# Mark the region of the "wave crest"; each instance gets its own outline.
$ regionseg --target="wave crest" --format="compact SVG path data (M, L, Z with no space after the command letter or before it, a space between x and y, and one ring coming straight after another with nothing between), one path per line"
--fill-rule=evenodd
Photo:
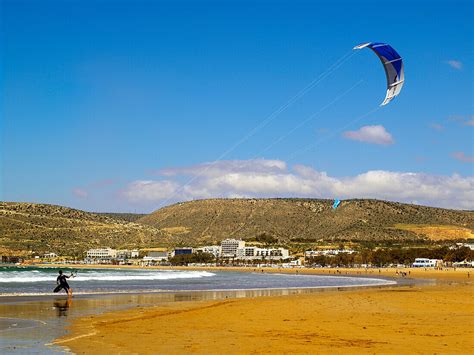
M97 281L105 282L110 281L120 281L139 280L146 281L161 280L184 279L192 279L215 276L215 274L207 271L178 271L174 272L152 272L113 274L115 273L99 273L101 272L79 274L79 275L71 279L74 282ZM0 283L23 283L46 282L55 282L56 278L56 275L47 275L43 274L37 276L30 273L27 275L21 275L21 273L16 273L16 275L0 275Z

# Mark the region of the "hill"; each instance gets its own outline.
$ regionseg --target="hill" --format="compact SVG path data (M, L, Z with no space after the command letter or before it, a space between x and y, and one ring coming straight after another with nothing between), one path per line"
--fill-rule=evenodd
M282 243L293 242L342 241L412 241L431 238L426 227L440 227L444 230L456 230L452 233L444 233L453 239L470 238L474 237L474 212L453 210L375 200L364 200L356 199L343 201L336 210L332 209L333 200L301 199L210 199L179 203L160 209L136 222L158 228L164 232L173 236L183 244L215 243L225 238L232 237L251 240L262 234L277 239Z
M95 212L95 214L109 217L116 220L120 220L128 222L135 222L139 219L146 216L148 214L130 213L117 213L99 212Z
M37 253L52 252L62 255L69 255L74 254L82 256L84 251L92 247L102 247L106 246L123 248L156 245L163 243L164 234L154 227L127 222L122 219L115 219L105 215L91 213L64 207L44 204L0 202L0 253L5 254L27 254L33 251Z
M179 203L163 208L149 215L103 213L91 213L65 207L44 204L0 202L0 254L27 255L33 253L54 252L58 254L83 256L84 251L92 247L141 248L161 246L215 244L226 238L233 237L247 240L274 241L282 244L293 243L303 244L325 242L404 242L426 240L448 240L474 238L474 212L452 210L373 200L344 200L335 211L330 200L300 199L212 199Z

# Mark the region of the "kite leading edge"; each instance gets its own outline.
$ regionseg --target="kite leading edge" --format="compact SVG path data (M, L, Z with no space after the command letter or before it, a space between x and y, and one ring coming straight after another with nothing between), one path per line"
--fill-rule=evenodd
M384 67L387 80L387 89L386 96L381 106L388 104L392 99L399 95L404 83L404 75L403 62L401 56L389 45L385 43L371 42L356 45L353 49L357 49L370 48L380 59Z

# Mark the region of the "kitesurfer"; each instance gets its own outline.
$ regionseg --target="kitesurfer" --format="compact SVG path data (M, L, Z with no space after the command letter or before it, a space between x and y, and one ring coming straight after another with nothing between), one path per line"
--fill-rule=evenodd
M67 292L68 296L68 297L72 297L72 289L66 280L70 278L75 276L72 273L68 276L64 274L62 270L59 270L59 275L57 278L56 283L57 281L57 286L54 290L55 293L59 292L62 288L63 289Z

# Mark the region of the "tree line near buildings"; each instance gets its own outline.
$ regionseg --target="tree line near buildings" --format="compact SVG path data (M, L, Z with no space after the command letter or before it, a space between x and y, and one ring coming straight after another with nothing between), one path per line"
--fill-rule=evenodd
M474 251L467 247L462 247L455 249L450 249L447 247L438 247L436 248L385 248L372 250L366 249L351 254L347 253L340 253L334 256L316 256L306 259L306 264L311 265L341 267L347 267L355 265L372 265L380 267L399 264L410 265L415 261L415 258L425 258L442 260L445 262L460 262L466 260L474 260Z
M249 265L260 264L265 263L280 264L286 261L285 260L277 259L272 259L269 257L263 257L251 260L245 260L230 258L216 258L213 254L202 252L197 253L176 255L168 260L170 264L176 266L185 266L189 264L202 264L215 263L221 265L237 264L242 265L242 264Z
M201 263L205 264L209 263L213 263L217 260L216 259L213 254L207 253L194 253L190 254L181 254L173 256L169 261L172 265L183 266L194 263Z
M352 253L341 253L329 256L323 255L306 258L305 265L315 265L323 267L329 266L336 267L350 267L356 265L371 265L379 267L402 264L403 265L410 265L418 258L438 259L447 262L460 262L466 260L474 260L474 251L467 247L463 247L452 249L445 246L433 248L393 248L365 249ZM234 263L233 259L216 259L212 254L206 253L193 253L173 256L169 261L172 265L185 265L193 263ZM273 260L257 259L249 261L237 261L240 263L244 262L252 264L265 262L278 263L282 261Z

